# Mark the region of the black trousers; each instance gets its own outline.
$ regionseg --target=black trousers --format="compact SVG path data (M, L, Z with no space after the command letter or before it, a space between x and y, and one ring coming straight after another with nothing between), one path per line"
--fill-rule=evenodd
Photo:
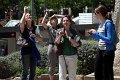
M115 54L115 50L108 51L104 50L98 50L98 53L96 54L95 67L95 80L114 80L113 66L114 58Z

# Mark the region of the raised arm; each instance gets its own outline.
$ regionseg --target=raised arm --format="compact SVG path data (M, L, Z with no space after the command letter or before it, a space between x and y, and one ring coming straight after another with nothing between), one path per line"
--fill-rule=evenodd
M47 11L44 17L43 16L42 24L45 29L47 29L47 24L44 22L46 22L46 18L48 14L47 15Z
M28 11L28 9L26 5L24 8L24 12L20 21L20 28L21 34L24 30L25 20L25 16Z

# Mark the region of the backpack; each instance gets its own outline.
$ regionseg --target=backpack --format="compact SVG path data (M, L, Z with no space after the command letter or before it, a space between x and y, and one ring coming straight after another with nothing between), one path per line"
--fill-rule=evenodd
M113 30L115 34L113 36L113 42L115 46L116 46L119 41L119 37L118 36L115 28L115 24L113 24L113 22L109 20L106 20L105 25L105 34L106 32L106 25L108 22L112 23L114 28L113 29Z

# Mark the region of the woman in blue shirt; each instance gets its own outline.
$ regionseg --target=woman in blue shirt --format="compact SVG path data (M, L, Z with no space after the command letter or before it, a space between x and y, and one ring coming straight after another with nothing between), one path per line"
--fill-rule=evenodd
M97 32L95 29L91 29L87 32L94 38L97 39L99 43L98 45L99 49L97 55L96 53L95 69L95 80L114 80L113 75L113 66L114 58L116 47L114 40L115 40L115 35L116 37L115 32L116 34L115 29L115 27L112 21L111 14L105 6L101 5L99 5L95 10L95 14L97 18L100 22Z

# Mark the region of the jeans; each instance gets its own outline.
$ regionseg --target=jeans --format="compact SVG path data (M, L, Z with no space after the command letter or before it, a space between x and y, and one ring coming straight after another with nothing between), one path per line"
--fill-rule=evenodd
M35 76L35 72L37 63L37 61L29 54L25 55L22 55L21 60L22 58L22 76L21 80L28 80L28 74L29 76L29 80L34 80Z
M78 58L77 60L77 55L65 56L67 55L62 56L64 55L60 55L59 58L59 80L66 80L66 74L68 69L69 80L76 80L76 74L77 64Z
M115 51L113 50L109 51L103 50L98 50L98 52L96 56L95 69L95 80L114 80L114 78L113 75L114 77L113 70L113 66Z

